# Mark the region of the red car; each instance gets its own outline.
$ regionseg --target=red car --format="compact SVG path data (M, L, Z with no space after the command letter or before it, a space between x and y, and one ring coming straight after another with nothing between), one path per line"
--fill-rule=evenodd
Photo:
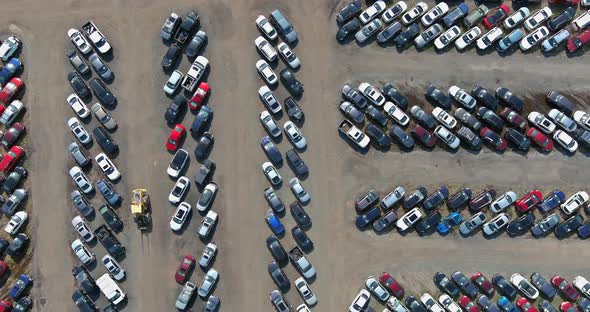
M423 127L419 125L416 125L412 131L411 129L411 134L423 144L427 147L431 148L432 147L434 146L436 142L436 138L433 133L430 132Z
M464 295L462 295L459 299L459 304L462 308L468 312L480 312L480 310L476 304L468 297Z
M480 136L484 142L488 143L489 145L493 147L498 151L502 151L506 150L507 145L507 141L502 138L495 132L489 128L487 127L483 127L480 132Z
M586 31L580 33L573 37L569 38L567 44L567 48L569 52L574 52L584 45L585 44L590 41L590 30L586 30Z
M24 149L22 147L18 146L13 146L5 156L1 159L0 164L0 171L7 173L11 171L22 157L24 153Z
M575 302L580 296L580 295L576 289L562 277L556 275L551 278L551 282L555 287L559 288L559 289L563 296L564 296L569 300Z
M524 195L523 197L516 201L515 207L519 212L523 213L527 212L533 208L540 202L541 202L543 197L542 193L538 190L533 190Z
M15 122L10 129L5 132L1 137L0 135L0 144L5 148L3 149L8 150L25 130L25 129L24 125L19 122Z
M533 306L535 305L531 304L529 300L523 297L522 297L517 300L517 304L519 308L520 308L522 312L540 312Z
M471 281L477 285L484 294L491 298L492 297L494 296L495 290L491 282L480 272L475 272L471 277Z
M549 0L548 2L551 4L561 4L572 5L576 5L581 1L579 0Z
M12 310L12 306L11 302L5 299L5 300L0 301L0 312L8 312Z
M8 268L8 266L5 262L0 260L0 277L2 277Z
M202 106L205 99L209 93L210 91L210 86L205 82L201 82L198 87L198 88L195 92L190 101L189 104L190 109L194 111L200 109L201 105Z
M578 312L578 310L571 302L565 301L560 304L560 311L565 312Z
M186 134L186 131L184 126L180 124L176 124L174 128L170 134L168 139L166 143L166 146L167 150L172 152L176 151L184 138Z
M24 83L20 78L16 77L12 78L0 92L0 101L4 103L4 104L8 104L17 92L24 86Z
M502 22L503 19L507 17L510 11L509 7L503 4L491 12L484 18L483 23L486 28L490 29L498 25Z
M192 270L195 265L195 257L191 255L185 255L182 260L176 272L175 277L176 282L182 284L186 281L188 273Z
M526 130L527 123L526 119L513 110L507 107L500 112L500 116L509 124L513 126L522 131Z
M536 144L540 147L541 147L544 152L551 152L553 148L553 143L551 139L546 136L540 131L533 127L530 127L526 134L528 138Z
M404 296L404 290L402 286L388 273L387 272L383 272L380 276L379 280L381 284L387 288L393 295L399 299L403 298Z

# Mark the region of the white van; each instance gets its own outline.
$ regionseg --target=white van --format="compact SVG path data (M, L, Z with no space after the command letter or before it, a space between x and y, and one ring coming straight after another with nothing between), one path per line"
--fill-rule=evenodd
M101 291L109 301L116 305L123 301L125 298L125 294L112 278L107 274L105 274L96 280L96 284L97 284Z
M583 13L572 22L572 26L573 30L577 31L581 30L590 24L590 11L586 11L588 12Z

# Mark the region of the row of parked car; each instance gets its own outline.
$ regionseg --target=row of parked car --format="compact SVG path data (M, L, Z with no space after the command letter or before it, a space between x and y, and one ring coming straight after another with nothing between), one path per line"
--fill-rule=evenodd
M82 28L82 32L75 28L68 29L67 35L76 49L69 49L66 55L74 70L67 77L74 92L66 97L66 103L76 115L67 120L67 125L77 140L68 145L68 151L75 163L69 173L78 190L71 191L70 198L78 213L70 222L80 237L72 241L71 250L81 263L71 270L78 289L72 294L72 300L80 311L98 311L91 297L101 292L111 303L105 307L103 311L118 311L117 306L126 300L126 294L117 283L124 281L126 273L122 265L118 262L125 254L125 247L114 234L122 230L123 224L113 208L121 203L122 199L113 184L120 180L121 174L112 159L118 155L118 145L110 135L118 129L118 124L109 111L115 108L117 101L107 86L115 77L104 58L112 56L112 48L106 37L92 21L88 21ZM90 248L98 240L108 252L99 260L108 272L95 279L91 276L90 270L98 260L95 254ZM105 223L93 229L88 223L94 219L95 211L87 196L94 194L98 190L107 203L100 206L99 211ZM97 142L102 151L93 158L105 178L98 179L94 185L86 173L92 168L93 161L87 150L93 141ZM92 120L92 114L99 124L91 133L84 127ZM98 101L89 109L87 104L92 98L93 93ZM90 79L90 90L86 84L86 79ZM92 70L98 77L92 79Z
M512 274L508 280L500 274L494 274L490 281L482 272L475 272L469 278L462 271L456 271L449 276L441 272L436 272L433 277L433 282L442 293L437 299L427 292L418 298L412 295L406 296L404 287L390 274L386 272L381 273L378 279L371 276L366 279L365 286L354 299L349 308L350 312L370 311L370 303L371 295L379 302L387 306L384 312L463 312L502 312L559 312L552 304L558 293L563 300L559 306L559 311L564 312L590 311L590 283L584 276L576 276L571 284L561 275L553 275L548 281L538 272L532 273L529 280L519 273ZM494 300L496 292L500 298Z
M384 232L395 227L403 234L414 228L419 235L427 235L435 231L444 236L457 227L462 236L470 236L481 229L485 237L496 237L505 229L511 237L523 235L530 230L535 238L545 237L554 231L556 238L562 239L570 236L576 231L581 239L590 238L590 222L585 223L582 214L578 212L586 207L590 196L584 191L577 192L568 197L561 190L554 190L544 197L540 190L529 191L519 198L513 190L498 194L494 188L485 188L476 193L469 188L463 188L451 195L447 186L441 186L429 194L425 187L419 187L407 195L404 187L399 186L380 199L379 193L373 189L361 195L355 202L355 210L359 213L354 224L361 230L371 225L376 232ZM519 216L510 222L509 208L513 205ZM450 213L444 218L438 208L445 203ZM545 216L537 222L534 213L536 207ZM463 218L461 211L466 206L470 213L469 218ZM404 209L400 217L393 208L401 205ZM490 220L485 212L486 207L492 215ZM563 222L559 212L557 207L563 214Z
M212 265L220 247L210 239L219 220L218 213L210 209L219 190L219 185L213 181L213 174L216 168L215 162L208 158L214 143L214 138L211 133L204 130L211 121L213 111L207 104L211 88L204 78L204 74L209 65L209 60L200 54L207 41L207 35L199 23L200 17L196 12L191 10L182 18L175 12L170 13L161 28L160 36L164 42L171 43L162 61L162 69L167 72L176 64L183 51L190 58L195 58L186 75L178 70L172 72L163 88L164 93L173 99L165 113L165 119L168 125L174 126L166 142L166 148L170 153L174 153L167 169L168 176L175 182L168 196L169 203L176 207L169 223L172 232L181 235L186 223L193 210L193 206L184 199L190 190L191 180L182 174L187 170L190 158L189 152L182 147L187 133L180 119L187 107L197 115L190 129L198 144L194 152L195 158L202 163L194 179L194 184L201 193L195 207L202 216L198 231L200 239L207 242L202 251L198 266L206 273L200 285L189 280L196 265L196 258L191 254L184 255L175 273L175 279L182 287L175 303L175 309L182 311L188 310L190 303L196 292L205 303L202 311L207 312L217 311L220 305L220 298L211 294L219 280L220 274ZM191 92L192 96L188 99L177 93L180 86L187 92ZM192 93L197 83L197 89Z
M545 98L550 109L547 115L532 110L526 117L521 115L525 104L524 100L505 87L498 87L495 92L478 85L474 86L470 92L458 86L453 85L448 89L448 93L434 85L428 85L425 89L424 96L434 108L430 114L420 106L414 104L406 114L409 105L408 98L391 83L387 83L381 89L367 82L362 82L356 89L349 84L343 85L342 92L344 100L338 107L350 124L346 129L338 128L354 142L356 136L349 134L354 131L360 136L362 128L367 120L365 131L367 138L365 145L372 141L376 147L385 150L389 149L393 139L404 149L411 149L417 141L427 148L435 147L436 141L441 141L449 150L456 150L462 143L467 149L478 150L486 143L493 149L500 152L506 150L509 141L515 150L527 152L533 143L540 151L547 153L553 150L555 141L568 154L575 153L580 145L584 148L590 147L590 114L580 110L574 111L574 103L558 91L550 91ZM409 134L403 129L410 123L410 115L416 122ZM391 118L393 126L387 132L387 127ZM457 109L451 113L453 101ZM500 106L505 107L496 113Z
M269 161L262 163L262 171L272 186L264 189L264 196L270 208L265 212L265 220L273 234L267 238L266 245L273 258L267 267L268 272L278 289L272 290L269 297L271 303L278 312L294 311L292 306L282 294L290 289L291 283L283 269L290 260L302 276L293 282L304 302L294 309L298 312L309 312L311 307L317 305L317 298L309 285L316 277L315 269L306 256L315 248L306 231L312 226L311 218L304 208L311 200L311 196L303 186L300 179L305 179L310 171L300 155L307 147L307 142L298 126L304 122L304 113L294 98L300 99L303 93L302 84L295 78L292 70L298 70L302 63L292 49L296 40L292 40L279 29L287 23L296 35L294 28L279 9L272 11L269 18L263 15L256 16L255 24L262 35L255 39L256 49L263 58L256 62L256 69L266 84L259 89L259 95L267 109L261 112L259 118L268 135L261 139L260 144ZM289 186L296 199L289 207L291 214L298 224L290 230L297 245L287 252L279 240L285 236L285 227L280 218L286 214L285 204L276 191L282 184L282 178L276 166L283 165L283 157L277 145L284 131L293 146L286 154L287 161L295 176L289 180ZM282 132L275 119L281 117L282 107L272 91L278 84L278 79L272 68L278 65L278 55L288 67L280 72L282 84L292 95L285 100L286 111L290 120L284 122Z
M7 198L0 196L1 211L9 218L8 222L4 227L4 232L15 238L10 242L5 239L0 239L0 254L6 252L11 258L14 264L19 265L29 243L29 237L24 233L26 224L28 220L28 214L25 210L24 201L28 194L27 190L20 188L28 174L26 169L21 166L17 166L21 161L25 153L24 148L15 144L21 139L25 129L24 123L18 121L24 110L24 103L20 100L24 83L19 77L23 66L22 62L17 53L23 44L18 36L9 36L0 43L0 84L0 123L5 128L0 133L0 143L7 154L0 157L0 171L5 174L0 177L1 191L6 192ZM8 297L0 302L0 311L29 311L33 304L31 296L25 295L25 291L32 285L33 279L29 274L21 274L14 281L8 293ZM0 277L5 278L10 272L9 265L4 261L0 261ZM25 268L26 263L20 263L21 268Z
M343 42L354 32L357 43L363 44L376 34L378 42L384 44L392 40L398 48L404 48L412 39L417 49L425 49L432 41L437 50L443 50L449 47L453 42L457 50L463 50L475 43L478 49L482 51L494 46L500 53L504 53L517 44L522 51L527 51L539 44L545 52L553 51L565 43L569 52L574 52L590 40L590 31L583 31L590 23L590 12L585 12L576 18L576 8L579 1L560 1L570 6L561 12L554 14L551 8L545 7L533 12L528 7L521 7L513 13L507 5L503 4L496 8L490 9L483 3L470 12L468 4L461 3L454 7L449 6L446 2L440 2L431 8L426 2L419 2L413 7L409 8L405 1L399 1L389 7L385 1L377 1L363 10L361 0L355 0L342 8L336 15L337 22L341 25L336 36L338 41ZM566 27L571 24L571 33ZM422 32L420 23L426 28ZM480 22L485 28L481 29ZM466 28L465 33L461 24Z

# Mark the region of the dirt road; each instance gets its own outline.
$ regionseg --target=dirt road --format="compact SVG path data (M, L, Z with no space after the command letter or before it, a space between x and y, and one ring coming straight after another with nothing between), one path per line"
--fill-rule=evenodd
M270 258L263 241L270 233L262 218L267 206L261 193L268 183L258 167L266 159L257 142L265 133L257 118L263 107L255 92L262 83L253 66L258 57L252 42L258 34L253 21L258 14L267 14L279 6L294 24L301 37L295 51L302 60L302 69L295 74L306 86L301 104L307 117L302 130L310 144L302 156L310 168L310 177L303 182L313 196L308 210L315 226L308 232L316 247L309 257L318 270L318 278L311 286L320 299L316 311L342 311L350 302L366 276L389 270L416 292L433 288L430 278L435 271L460 269L469 272L479 269L486 273L537 270L546 274L559 273L571 279L575 274L587 272L588 242L499 238L495 240L403 237L396 235L377 236L354 229L351 199L369 186L384 188L399 184L467 184L477 187L487 184L579 188L586 187L589 160L580 153L570 158L560 154L523 156L509 152L502 156L485 150L477 156L462 150L453 155L444 151L403 153L370 151L366 156L355 153L337 134L336 126L342 117L336 108L340 100L339 88L345 83L363 81L392 81L414 87L430 82L471 86L476 82L493 86L506 83L516 92L544 92L553 89L576 92L587 92L588 78L580 66L589 64L586 56L567 58L564 53L547 59L539 54L505 56L450 52L438 55L431 51L418 53L411 49L402 53L374 46L359 48L354 44L342 47L335 42L334 8L340 5L334 1L136 1L87 1L55 0L50 3L27 0L3 3L4 25L25 38L29 72L28 93L31 119L33 214L36 281L34 291L37 311L75 311L70 296L74 288L70 270L76 262L67 243L76 237L69 223L75 212L67 196L74 187L66 172L72 164L65 147L73 139L64 122L73 114L63 101L71 91L64 76L72 69L64 56L67 28L80 26L91 17L114 45L114 58L109 63L117 77L110 87L120 102L112 113L120 125L114 136L122 149L115 161L124 176L115 188L126 198L117 213L127 222L124 232L118 236L127 247L127 258L122 262L129 274L122 286L130 297L125 311L171 311L180 287L173 280L174 271L184 253L199 255L204 245L195 235L200 218L194 213L187 230L181 235L172 234L167 225L173 209L166 200L173 182L164 173L171 155L164 151L164 141L169 132L162 117L169 101L160 89L166 78L159 65L166 48L158 36L161 23L172 9L184 15L190 7L196 10L210 39L204 54L212 63L208 80L214 90L208 104L216 111L210 131L217 138L211 158L218 163L214 179L221 187L213 207L221 217L213 239L221 248L213 267L221 272L221 280L214 293L222 298L222 311L272 311L267 295L274 286L265 269ZM146 187L152 196L154 231L142 240L129 215L129 196L132 188ZM286 203L295 200L285 185L278 192ZM294 306L302 301L293 289L286 295ZM200 164L192 159L187 175L192 178ZM293 176L287 165L279 169L285 180ZM187 200L194 205L199 193L193 188ZM192 152L196 142L188 137L184 147ZM283 153L291 146L285 138L278 146ZM290 265L286 270L291 281L298 275ZM289 215L283 218L288 230L295 224ZM189 112L182 122L187 128L194 118ZM204 273L199 271L190 278L199 284ZM289 234L282 241L286 247L295 244ZM276 93L282 101L288 94L282 87ZM92 271L94 278L105 272L100 266ZM105 252L100 245L92 249L101 257ZM185 73L189 63L184 59L179 68ZM99 194L92 199L96 208L102 200ZM203 301L197 298L194 310L199 311ZM98 152L96 145L89 150L94 157ZM96 180L98 173L93 167L91 177ZM92 226L103 223L99 215Z

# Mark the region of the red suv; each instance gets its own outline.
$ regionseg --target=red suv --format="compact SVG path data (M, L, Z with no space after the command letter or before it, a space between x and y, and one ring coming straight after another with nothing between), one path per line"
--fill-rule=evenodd
M533 190L524 195L523 197L516 202L515 206L518 211L522 213L528 212L530 210L536 206L542 199L542 193L538 190Z
M548 152L552 151L553 147L553 143L551 139L546 136L540 131L537 129L533 127L532 127L527 131L526 135L536 144L541 147L543 151Z
M13 146L9 151L2 159L0 162L0 171L7 173L8 172L12 171L16 164L22 157L24 153L24 149L22 147L18 146Z
M590 30L587 30L575 36L568 39L567 46L568 51L570 52L574 52L584 45L585 44L590 41Z
M483 23L486 28L490 29L500 24L505 17L509 14L510 10L508 6L503 4L502 4L495 10L491 12L484 18Z

